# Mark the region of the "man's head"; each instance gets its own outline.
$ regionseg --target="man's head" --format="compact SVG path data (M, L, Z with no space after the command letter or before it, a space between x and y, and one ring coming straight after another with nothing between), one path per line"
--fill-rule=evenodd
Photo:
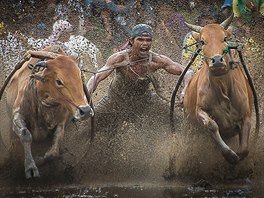
M131 31L131 37L132 39L136 37L143 36L143 35L146 36L146 35L152 38L152 30L151 26L150 26L146 24L139 24L135 26L134 26Z
M132 28L131 34L130 43L131 44L133 53L137 55L136 56L143 58L147 57L152 44L152 29L149 25L143 24L138 24Z

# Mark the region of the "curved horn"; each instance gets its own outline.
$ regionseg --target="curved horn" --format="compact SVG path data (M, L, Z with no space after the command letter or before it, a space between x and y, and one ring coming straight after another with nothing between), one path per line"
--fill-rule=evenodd
M31 54L32 57L42 59L48 58L49 59L54 59L59 56L61 56L61 54L57 54L52 52L46 51L35 51L29 50L28 53Z
M231 16L230 16L224 21L220 24L223 28L224 26L224 29L228 29L227 28L231 23L234 16L234 15L232 12Z
M187 26L188 27L192 30L196 32L200 33L200 32L202 28L201 26L200 26L189 24L185 22L185 23Z
M48 66L47 61L39 61L41 62L37 62L33 67L32 72L34 74L40 71L41 70L46 69L44 68L48 68Z

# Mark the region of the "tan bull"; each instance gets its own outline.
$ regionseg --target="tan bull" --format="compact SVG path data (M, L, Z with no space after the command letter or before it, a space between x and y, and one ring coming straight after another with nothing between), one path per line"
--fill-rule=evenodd
M6 90L7 94L7 103L9 111L9 115L12 122L12 129L9 133L17 134L11 140L16 143L15 139L19 138L24 150L24 156L25 174L26 178L35 177L39 177L39 172L31 152L31 145L32 141L37 142L46 139L49 134L53 133L53 138L52 145L42 158L40 158L40 162L43 163L58 156L60 144L63 138L65 126L69 121L93 116L93 111L88 103L84 93L80 70L74 57L67 56L59 49L60 54L53 59L48 59L44 61L34 58L24 63L22 67L14 74ZM30 69L29 65L33 65L33 69ZM5 142L6 146L11 143Z
M227 46L227 41L232 34L232 29L228 26L230 25L233 15L220 24L209 24L203 27L187 24L190 28L196 32L195 38L202 46L202 53L205 57L203 66L193 77L188 86L186 92L184 99L184 109L187 114L199 121L202 125L208 129L211 135L220 149L225 159L230 163L235 164L246 157L249 152L249 136L251 128L251 122L253 98L252 91L242 66L240 65L233 66L229 63L234 59L232 52L225 53ZM225 142L223 139L232 137L237 135L239 136L239 145L238 152L233 151Z

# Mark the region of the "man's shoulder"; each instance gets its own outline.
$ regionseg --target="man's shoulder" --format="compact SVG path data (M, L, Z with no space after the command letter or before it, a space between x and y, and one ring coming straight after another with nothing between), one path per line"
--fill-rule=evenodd
M169 58L170 60L170 58L162 54L156 53L151 51L150 54L151 57L152 55L152 60L155 62L160 62L161 63L168 60Z
M115 64L115 65L119 63L122 63L126 58L126 56L127 52L121 51L113 53L108 59L108 62L112 63L110 64Z

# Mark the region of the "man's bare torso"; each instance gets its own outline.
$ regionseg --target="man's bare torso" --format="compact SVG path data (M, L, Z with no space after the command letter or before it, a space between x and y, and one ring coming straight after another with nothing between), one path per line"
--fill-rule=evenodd
M118 95L118 97L130 97L144 95L148 93L149 93L149 86L151 82L151 80L149 77L156 69L152 66L156 64L153 61L153 53L152 55L150 51L149 56L145 58L139 58L135 60L131 61L129 51L122 51L119 56L122 56L121 61L115 66L121 66L116 68L115 75L114 79L112 81L110 86L110 90L109 94L112 95Z

